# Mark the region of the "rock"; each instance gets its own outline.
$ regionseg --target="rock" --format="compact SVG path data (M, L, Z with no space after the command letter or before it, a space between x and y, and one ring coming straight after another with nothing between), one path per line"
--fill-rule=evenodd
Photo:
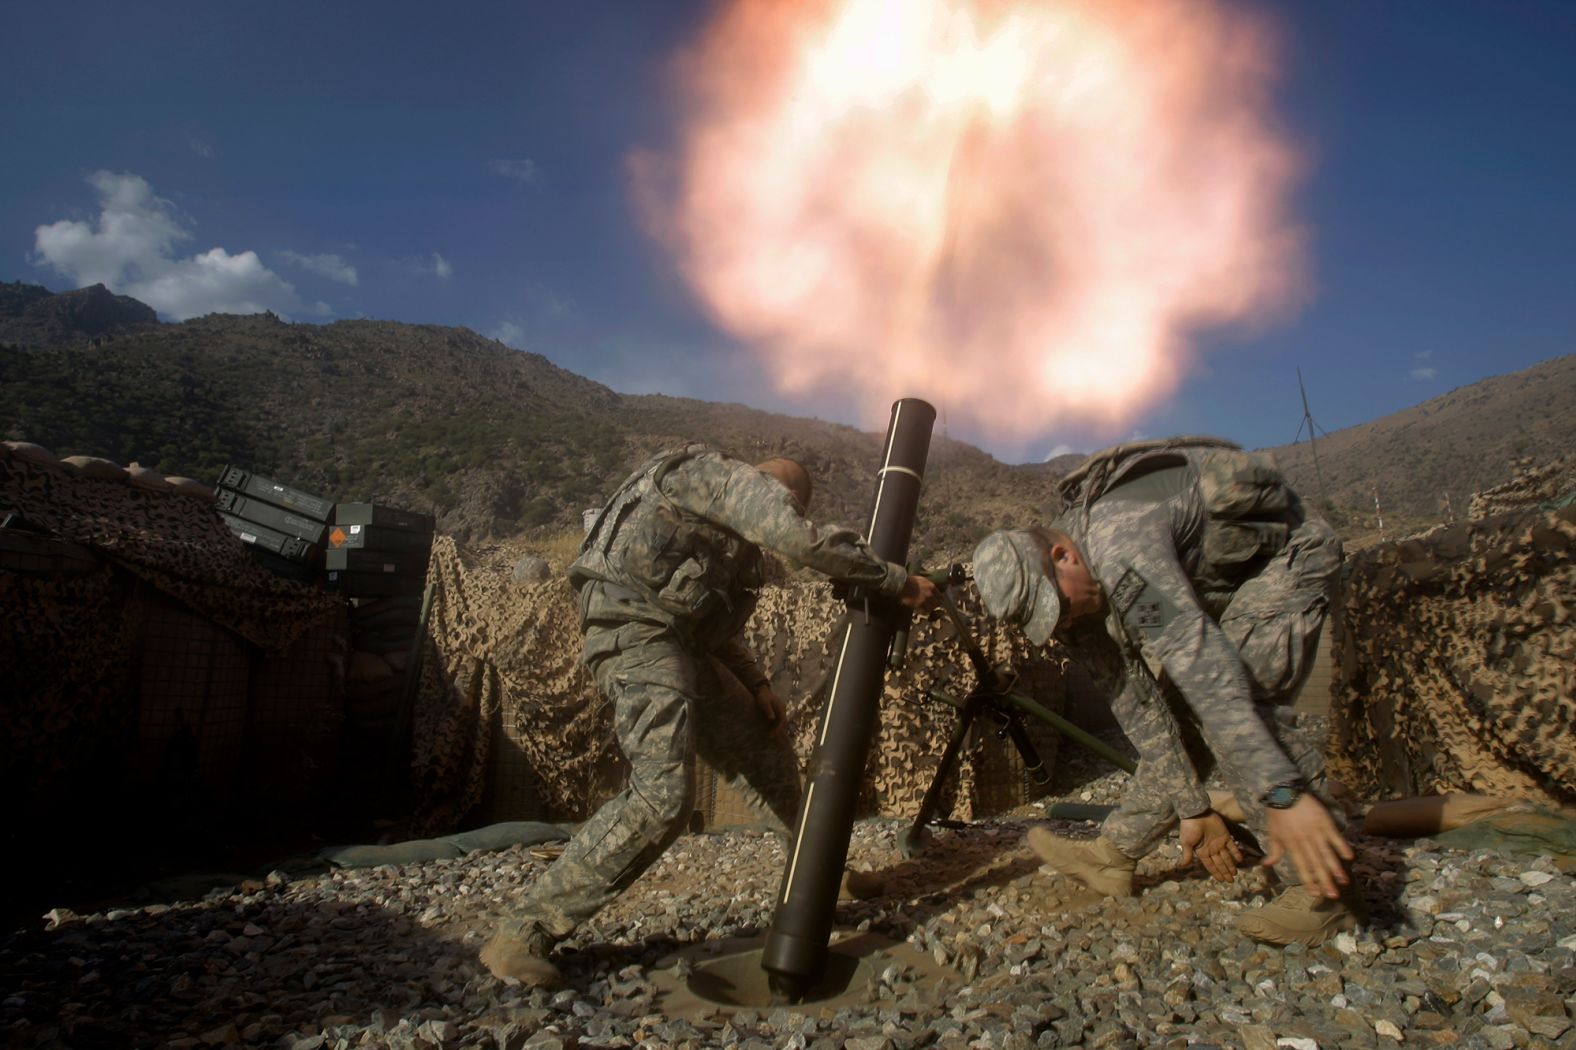
M1244 1050L1276 1050L1277 1044L1274 1033L1267 1027L1259 1025L1246 1025L1239 1030Z
M547 561L537 556L528 554L522 556L515 562L510 576L515 582L530 583L536 583L545 581L551 578L553 574L552 568Z

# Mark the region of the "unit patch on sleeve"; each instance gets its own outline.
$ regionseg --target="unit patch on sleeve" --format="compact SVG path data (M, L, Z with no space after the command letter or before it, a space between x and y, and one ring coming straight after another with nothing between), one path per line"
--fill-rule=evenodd
M1124 617L1145 589L1146 585L1144 580L1134 568L1127 568L1111 592L1111 602L1120 614Z

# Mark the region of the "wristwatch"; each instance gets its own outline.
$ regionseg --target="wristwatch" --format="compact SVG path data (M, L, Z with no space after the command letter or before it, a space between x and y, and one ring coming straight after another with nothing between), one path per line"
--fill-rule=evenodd
M1301 798L1307 790L1306 782L1299 780L1273 785L1261 798L1261 802L1270 809L1284 810L1293 807Z

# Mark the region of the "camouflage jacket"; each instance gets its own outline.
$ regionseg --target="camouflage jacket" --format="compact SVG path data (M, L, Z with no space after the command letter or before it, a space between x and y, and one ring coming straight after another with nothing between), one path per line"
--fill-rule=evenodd
M571 582L582 591L582 618L586 623L634 620L665 625L732 665L741 658L736 637L753 610L763 578L761 547L835 579L866 586L887 597L897 597L908 577L904 567L879 559L856 532L839 526L819 527L802 517L788 489L752 466L701 446L694 445L655 456L627 479L598 518L569 572ZM603 587L587 588L590 581L603 581ZM741 673L747 687L759 684Z
M1206 585L1219 575L1206 552L1207 541L1216 533L1200 483L1200 464L1211 451L1187 449L1187 464L1151 473L1131 485L1114 488L1088 506L1077 508L1060 523L1072 535L1111 604L1105 630L1123 654L1128 689L1136 675L1170 680L1185 701L1212 752L1241 771L1242 778L1257 795L1298 776L1295 767L1273 739L1254 706L1249 680L1236 650L1215 619L1228 593L1210 592ZM1177 786L1189 808L1197 804L1197 776L1192 784Z

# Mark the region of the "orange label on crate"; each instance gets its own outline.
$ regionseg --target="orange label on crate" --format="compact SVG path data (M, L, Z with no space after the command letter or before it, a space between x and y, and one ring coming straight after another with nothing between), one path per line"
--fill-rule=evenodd
M329 535L330 544L337 548L343 545L347 538L347 534L339 527L335 527Z

